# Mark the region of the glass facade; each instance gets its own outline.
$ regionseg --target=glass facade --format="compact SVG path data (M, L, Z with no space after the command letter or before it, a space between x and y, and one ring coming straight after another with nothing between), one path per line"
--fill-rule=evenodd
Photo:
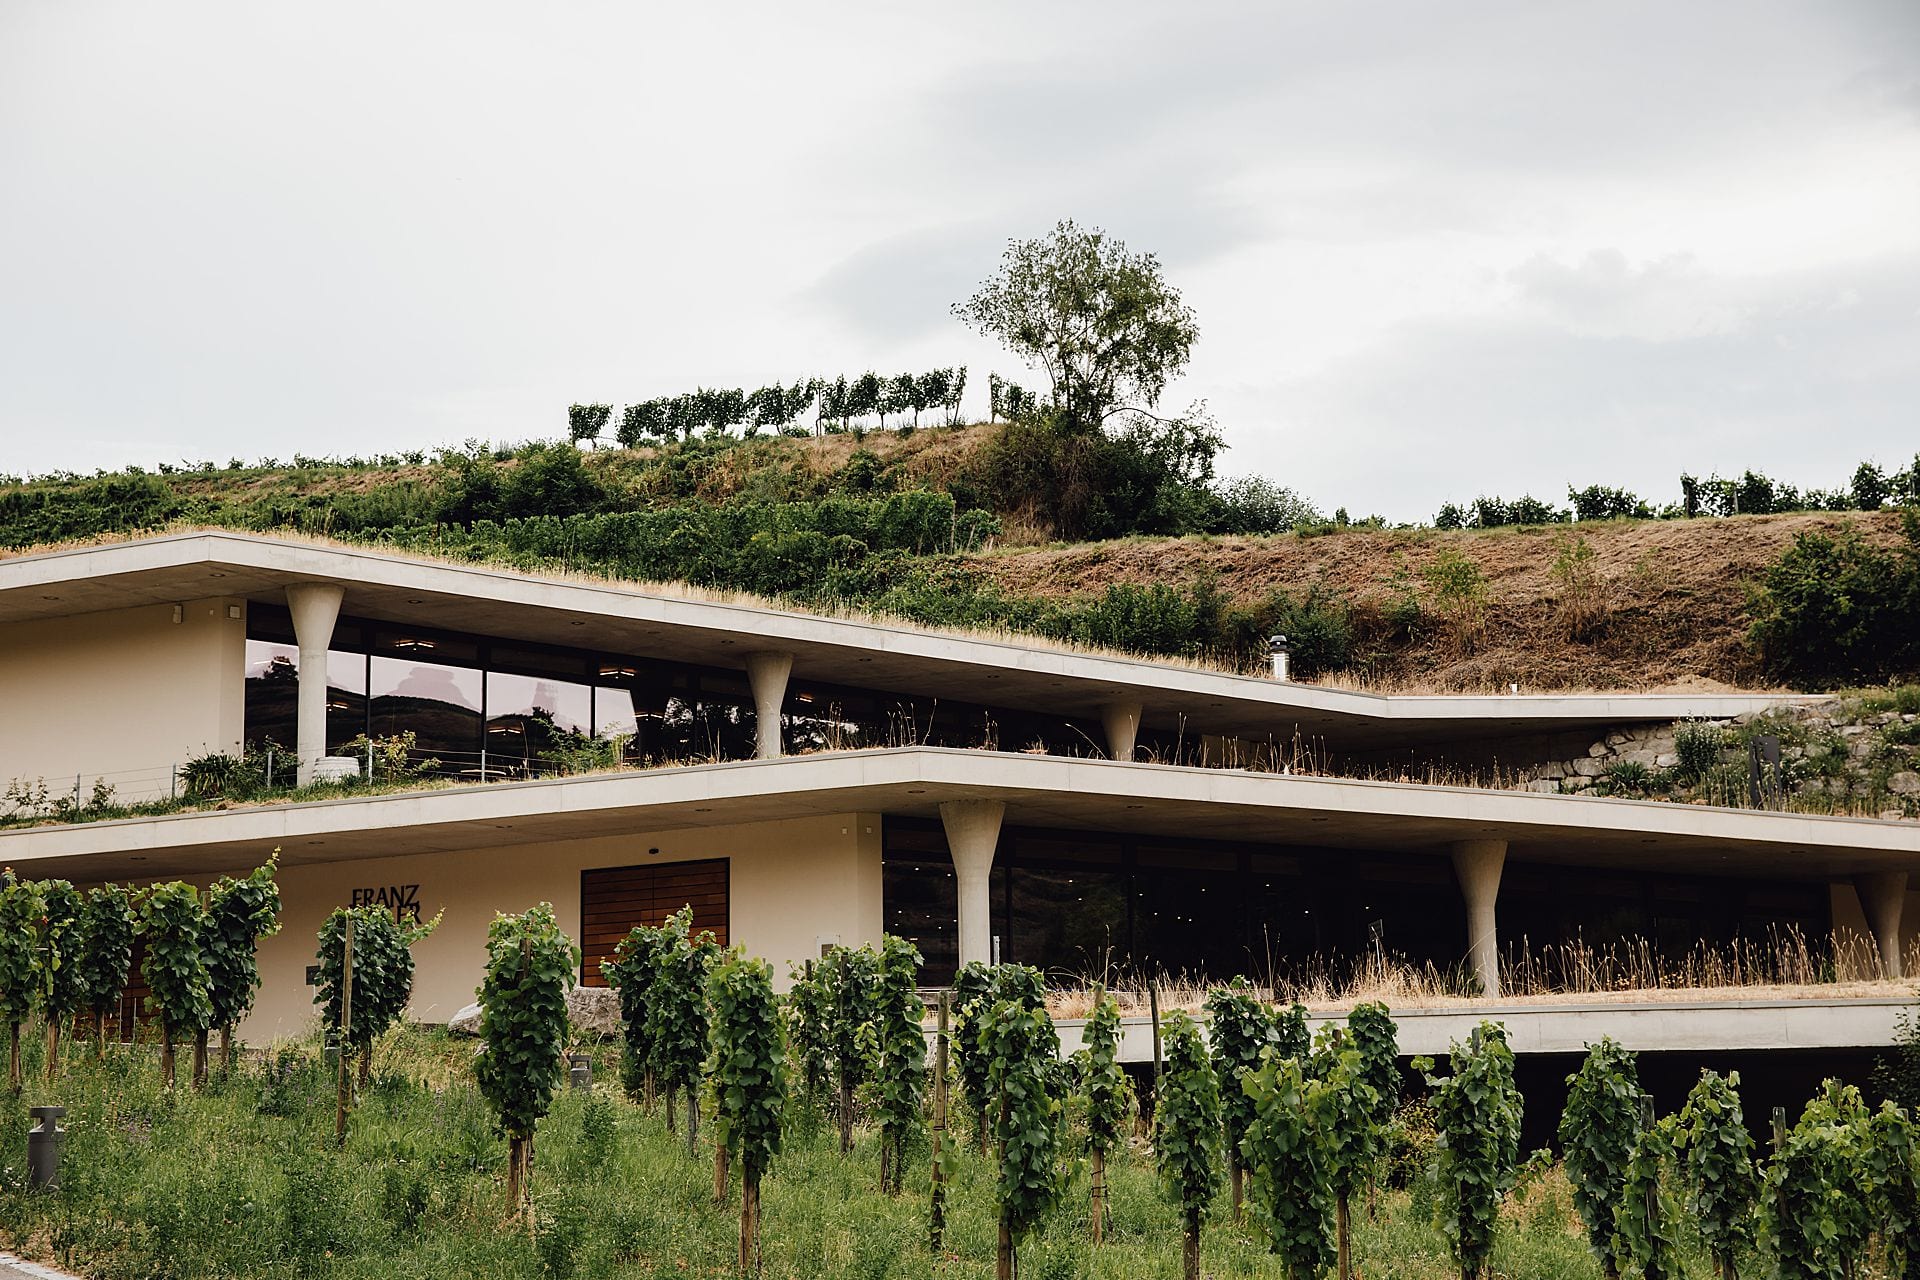
M556 753L621 739L625 758L633 763L746 759L756 754L756 713L749 680L743 671L666 662L592 650L551 647L347 618L337 624L329 657L328 750L336 753L354 742L415 734L415 762L437 761L436 771L452 776L530 776L553 770ZM784 736L792 752L911 745L1046 751L1066 755L1102 755L1103 730L1095 721L793 680L783 710ZM256 603L249 608L246 693L246 740L292 751L299 656L286 610ZM1180 744L1142 734L1141 749L1169 760Z
M1448 970L1465 962L1464 906L1445 856L1248 845L1011 828L1003 831L991 880L992 929L1004 960L1036 965L1057 978L1095 977L1114 969L1212 978L1300 973L1337 957L1348 961L1376 950L1394 959ZM1813 938L1831 928L1825 883L1716 879L1510 862L1502 879L1499 908L1503 944L1513 947L1583 942L1595 948L1644 938L1654 956L1678 958L1704 942L1718 946L1790 926ZM883 905L886 931L914 940L927 959L924 982L949 982L957 962L955 880L939 822L889 817L884 826Z

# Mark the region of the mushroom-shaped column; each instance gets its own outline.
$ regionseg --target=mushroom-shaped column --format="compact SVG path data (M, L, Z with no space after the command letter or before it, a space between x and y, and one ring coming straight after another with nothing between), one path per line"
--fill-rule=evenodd
M300 583L287 586L286 596L299 652L296 731L297 782L304 787L313 781L319 761L326 755L327 653L344 594L343 586L330 583Z
M1499 839L1480 839L1455 842L1451 849L1453 865L1465 899L1470 962L1486 997L1497 998L1501 995L1496 918L1496 901L1507 849L1507 841Z
M1908 884L1908 873L1904 871L1880 871L1854 876L1854 886L1868 924L1879 949L1883 977L1895 980L1904 977L1901 944L1902 913Z
M1134 755L1142 709L1140 702L1113 702L1103 706L1101 710L1102 721L1107 741L1109 759L1132 762Z
M1005 812L1004 802L981 799L966 799L941 802L939 808L956 877L958 950L959 963L991 963L993 957L990 906L990 873Z
M756 757L761 758L776 758L783 754L782 713L786 691L793 661L793 654L782 651L758 651L746 655L747 669L756 705Z

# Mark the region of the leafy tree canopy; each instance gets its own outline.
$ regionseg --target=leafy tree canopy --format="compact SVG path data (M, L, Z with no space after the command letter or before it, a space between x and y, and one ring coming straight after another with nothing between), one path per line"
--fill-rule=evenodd
M1184 368L1199 332L1194 314L1164 277L1155 255L1130 253L1122 241L1065 219L1048 236L1009 242L1000 270L969 299L952 307L955 316L983 335L997 339L1027 363L1043 370L1051 382L1051 405L1070 432L1091 432L1118 410L1155 408L1168 382Z

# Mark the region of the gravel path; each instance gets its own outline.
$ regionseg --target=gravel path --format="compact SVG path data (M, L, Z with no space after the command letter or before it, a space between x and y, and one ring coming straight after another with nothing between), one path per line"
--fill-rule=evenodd
M81 1280L72 1273L22 1259L4 1251L0 1251L0 1280Z

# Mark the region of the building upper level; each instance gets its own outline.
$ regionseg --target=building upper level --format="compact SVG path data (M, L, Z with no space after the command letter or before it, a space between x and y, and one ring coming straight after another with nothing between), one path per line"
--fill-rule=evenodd
M1581 740L1625 724L1745 715L1790 700L1779 694L1637 694L1381 695L1085 650L1037 638L943 632L900 622L802 613L688 588L513 571L297 538L204 530L0 559L0 777L69 780L163 769L192 755L266 740L295 749L301 650L327 655L310 697L325 722L323 754L409 729L446 769L484 778L518 758L528 771L560 739L620 740L630 757L720 759L839 747L942 745L1180 763L1249 764L1239 748L1337 757L1405 752L1526 755L1525 742ZM306 631L288 600L319 596L329 601Z

